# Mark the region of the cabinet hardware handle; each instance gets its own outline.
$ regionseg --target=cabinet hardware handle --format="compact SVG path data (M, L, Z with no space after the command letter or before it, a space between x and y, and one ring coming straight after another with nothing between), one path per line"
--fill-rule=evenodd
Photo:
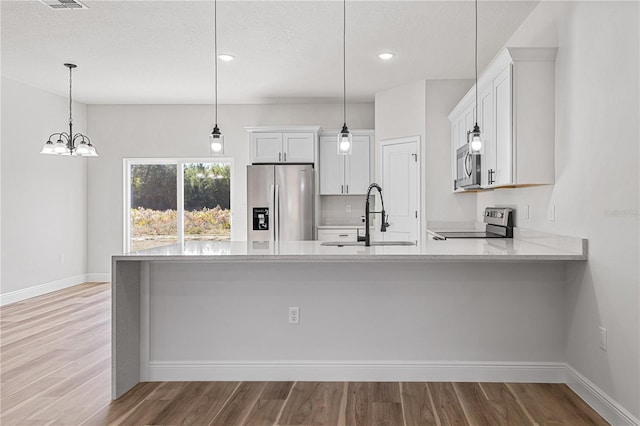
M346 185L346 192L348 195L349 191L349 185Z
M341 185L341 193L344 194L344 185Z
M340 234L337 236L342 237L347 237L350 235L346 234Z
M279 153L279 161L278 159L279 162L282 161L282 153Z
M496 170L490 169L488 171L488 183L491 184L495 183L495 177L494 179L495 171Z
M286 163L287 159L287 154L285 151L284 156L284 160Z

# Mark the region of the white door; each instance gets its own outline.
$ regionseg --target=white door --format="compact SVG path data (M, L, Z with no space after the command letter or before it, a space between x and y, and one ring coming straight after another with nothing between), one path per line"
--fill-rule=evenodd
M512 89L511 64L494 80L494 95L495 127L496 163L495 184L497 185L513 184L512 166Z
M362 195L366 194L368 187L371 182L370 171L370 161L371 137L368 135L357 135L353 134L353 154L345 156L345 180L346 193L350 195Z
M384 202L390 226L385 233L381 233L383 240L418 241L420 221L419 220L420 190L418 154L419 137L413 137L381 141L382 177L381 185L383 190Z
M314 163L315 161L314 133L283 133L283 156L282 161L296 163Z

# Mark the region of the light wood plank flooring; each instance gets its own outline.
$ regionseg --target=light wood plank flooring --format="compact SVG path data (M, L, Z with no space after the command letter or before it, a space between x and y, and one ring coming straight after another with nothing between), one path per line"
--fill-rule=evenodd
M424 383L262 382L165 382L141 383L116 402L110 401L110 286L106 283L89 283L0 308L0 425L102 425L111 424L136 425L396 425L404 426L435 425L603 425L608 424L566 386L559 384L485 383Z

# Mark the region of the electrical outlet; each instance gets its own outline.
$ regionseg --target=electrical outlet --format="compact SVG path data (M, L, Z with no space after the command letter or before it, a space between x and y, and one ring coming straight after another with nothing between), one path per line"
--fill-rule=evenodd
M522 216L524 220L529 220L530 218L530 209L528 204L526 204L522 206Z
M351 213L351 205L346 205L346 213Z
M551 205L548 207L547 216L548 221L553 222L555 222L556 213L555 210L555 205Z
M288 320L289 324L299 324L299 307L289 307L289 313Z
M599 345L602 350L607 351L607 329L603 327L599 327L600 333L600 340Z

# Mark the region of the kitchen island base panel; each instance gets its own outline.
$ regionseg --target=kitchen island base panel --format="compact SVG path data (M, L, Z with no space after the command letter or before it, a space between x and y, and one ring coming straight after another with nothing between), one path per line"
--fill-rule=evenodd
M562 374L565 263L499 263L339 262L186 262L139 261L115 260L114 289L114 377L113 398L118 397L140 380L425 380L425 376L446 380L481 377L486 381L502 370L505 374L494 380L541 378L555 382ZM288 325L287 316L289 306L300 306L300 325Z

